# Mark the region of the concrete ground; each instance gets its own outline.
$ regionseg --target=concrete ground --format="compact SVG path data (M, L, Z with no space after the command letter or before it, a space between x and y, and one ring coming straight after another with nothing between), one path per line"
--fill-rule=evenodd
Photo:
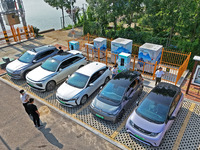
M35 102L41 113L41 120L44 126L43 128L39 130L35 128L32 121L29 117L25 112L24 107L23 107L19 98L19 92L15 89L8 85L0 81L0 88L1 86L0 95L1 95L0 100L0 150L35 150L39 149L46 150L57 150L55 149L71 150L117 150L118 148L94 134L89 131L81 126L66 118L64 118L55 112L51 110L46 106L42 105L36 101Z

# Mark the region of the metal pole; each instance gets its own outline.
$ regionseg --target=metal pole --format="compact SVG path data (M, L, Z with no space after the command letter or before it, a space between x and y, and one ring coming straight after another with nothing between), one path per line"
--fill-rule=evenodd
M72 28L73 38L74 40L74 34L75 34L73 22L73 11L72 0L70 0L71 6L71 12L72 18L71 16L72 20Z
M9 40L5 26L2 18L2 14L0 12L0 22L1 26L5 39L8 44L9 44Z
M198 62L196 59L195 62L191 75L188 85L186 91L186 93L187 95L191 84L191 82L193 78L194 73L196 69Z
M26 20L25 19L25 15L23 7L22 3L23 4L21 0L17 0L18 5L20 14L21 14L22 21L25 32L26 38L28 39L29 38L29 34L27 28Z

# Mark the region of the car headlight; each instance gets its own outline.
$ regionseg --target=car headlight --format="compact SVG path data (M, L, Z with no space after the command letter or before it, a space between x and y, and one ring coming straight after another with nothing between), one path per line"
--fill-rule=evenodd
M155 133L151 132L149 135L149 136L153 136L154 137L158 135L160 133Z
M16 74L20 74L21 72L21 70L17 70L12 73Z
M134 127L134 124L132 120L129 121L129 122L132 127Z

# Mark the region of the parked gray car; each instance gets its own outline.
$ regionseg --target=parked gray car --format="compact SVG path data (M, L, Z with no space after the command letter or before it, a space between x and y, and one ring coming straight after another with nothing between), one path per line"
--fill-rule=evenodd
M169 130L173 123L183 103L183 99L184 97L180 87L167 83L163 83L161 82L143 99L139 105L133 112L128 119L126 123L126 129L129 134L136 139L148 145L157 146L159 146L162 142L162 140L166 132Z
M120 121L120 120L127 109L134 105L134 104L137 100L137 98L141 95L143 88L143 79L140 73L136 71L131 71L125 70L118 74L111 80L110 80L102 90L95 98L92 102L90 106L90 111L96 116L105 120L108 120L114 122L114 123Z
M16 60L12 62L9 63L6 67L7 74L12 78L17 79L24 79L27 73L38 66L44 61L48 58L53 56L57 54L59 51L56 47L48 45L44 46L43 46L32 49L27 51L20 57Z

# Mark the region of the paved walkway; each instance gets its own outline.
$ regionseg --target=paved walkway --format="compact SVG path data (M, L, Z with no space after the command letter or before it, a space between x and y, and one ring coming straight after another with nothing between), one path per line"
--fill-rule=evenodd
M0 150L40 150L38 149L47 150L58 150L56 149L70 150L117 150L118 148L96 135L79 125L75 123L69 119L63 117L47 107L36 101L35 102L38 107L41 114L41 120L44 126L41 130L35 128L32 121L25 112L24 107L23 107L19 98L19 92L10 86L0 81L0 88L1 86L0 95L1 95L0 100Z

